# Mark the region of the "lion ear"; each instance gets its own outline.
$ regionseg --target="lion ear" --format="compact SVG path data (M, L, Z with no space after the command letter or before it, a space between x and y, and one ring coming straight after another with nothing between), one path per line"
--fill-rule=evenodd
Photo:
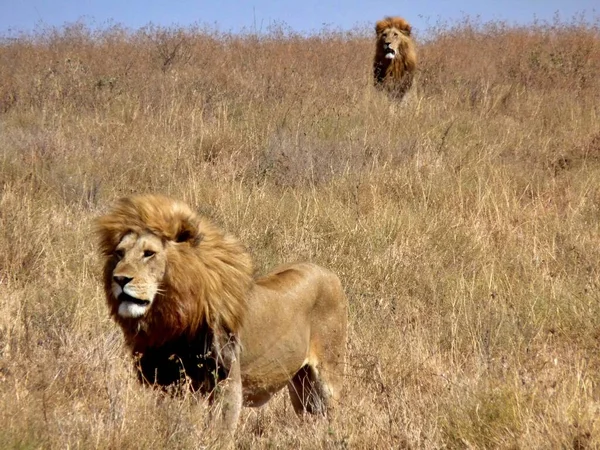
M183 219L180 224L177 232L175 238L175 242L180 243L187 242L196 247L202 240L203 236L200 231L196 223L189 219Z
M406 23L405 28L404 27L407 36L411 36L411 34L412 28L410 24Z

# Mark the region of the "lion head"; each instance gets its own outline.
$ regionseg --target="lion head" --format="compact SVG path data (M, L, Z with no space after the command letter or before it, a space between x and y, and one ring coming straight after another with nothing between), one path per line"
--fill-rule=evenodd
M244 318L247 294L253 283L251 258L236 239L222 232L207 220L198 216L184 203L165 197L153 195L139 195L118 200L109 213L96 220L96 228L104 261L104 289L111 314L124 331L128 344L136 350L158 345L185 335L194 336L203 325L215 331L237 332Z
M388 17L376 23L377 45L377 49L384 59L394 59L407 47L411 44L411 27L409 23L403 19L398 17Z
M374 62L374 75L376 84L383 84L391 91L396 91L402 96L411 86L417 60L413 41L411 35L412 28L407 21L399 17L387 17L377 22L375 28L377 38Z

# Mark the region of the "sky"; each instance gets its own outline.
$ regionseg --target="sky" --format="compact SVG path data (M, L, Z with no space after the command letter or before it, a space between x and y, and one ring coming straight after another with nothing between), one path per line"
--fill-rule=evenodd
M451 23L467 15L483 22L501 20L513 24L527 24L534 20L551 21L557 12L562 20L567 21L582 14L587 20L596 21L600 15L600 2L593 0L444 0L381 1L283 0L226 1L218 0L35 0L0 0L0 36L10 37L39 28L56 27L61 28L66 24L82 21L91 27L103 29L113 25L119 25L134 30L149 24L168 27L177 26L199 25L225 32L253 31L266 32L272 24L284 25L291 30L304 33L317 32L325 28L333 30L345 30L370 26L385 15L398 15L407 19L416 31L424 30L442 20Z

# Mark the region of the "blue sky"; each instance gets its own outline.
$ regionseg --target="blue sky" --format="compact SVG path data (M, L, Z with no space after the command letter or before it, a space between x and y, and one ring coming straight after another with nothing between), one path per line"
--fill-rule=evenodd
M426 29L429 24L435 24L440 18L452 22L466 14L473 17L479 16L482 21L505 20L511 23L526 24L536 19L551 21L557 11L564 21L583 12L588 20L596 20L600 14L600 3L596 0L462 0L360 1L301 0L289 1L263 0L246 1L162 0L17 0L0 0L0 36L14 36L20 31L31 31L37 26L56 27L82 20L94 28L104 28L111 24L119 24L131 29L136 29L150 23L163 26L184 26L194 24L207 25L218 30L236 32L242 29L264 31L273 23L284 23L293 30L300 32L320 31L325 23L329 28L342 30L369 25L386 15L400 15L409 20L417 31Z

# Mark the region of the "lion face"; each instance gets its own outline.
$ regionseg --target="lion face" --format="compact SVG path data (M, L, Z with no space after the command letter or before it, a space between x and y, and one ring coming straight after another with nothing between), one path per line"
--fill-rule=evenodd
M147 347L159 346L183 336L192 337L206 327L224 334L237 332L240 328L247 309L247 295L253 284L253 268L250 256L236 238L223 232L208 220L200 216L184 203L160 195L137 195L118 200L108 213L96 219L94 229L99 239L99 246L104 262L103 277L105 294L111 315L123 330L128 345L137 352Z
M143 233L129 232L121 239L114 252L115 265L112 274L111 286L114 299L118 304L117 314L123 318L140 318L149 310L158 292L165 274L167 265L167 258L165 245L160 238L150 233Z
M400 48L409 40L410 32L409 30L402 29L395 27L388 27L380 31L378 38L379 43L386 59L394 59L400 52Z

